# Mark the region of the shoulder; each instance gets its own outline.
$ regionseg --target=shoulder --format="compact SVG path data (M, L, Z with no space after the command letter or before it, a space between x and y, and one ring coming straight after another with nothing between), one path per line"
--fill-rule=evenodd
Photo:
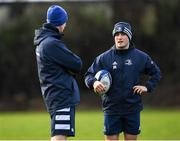
M113 51L113 49L111 48L107 50L96 57L98 59L108 59L111 55Z
M138 56L147 57L149 57L149 55L145 52L136 48L135 47L134 51Z
M64 45L64 43L60 40L51 36L49 37L47 37L45 41L46 44L50 46L51 45Z
M58 48L61 49L65 49L66 47L66 46L62 41L52 37L48 37L44 40L43 45L45 50L54 49Z
M113 48L111 48L107 50L99 55L98 57L107 57L111 55L113 51Z

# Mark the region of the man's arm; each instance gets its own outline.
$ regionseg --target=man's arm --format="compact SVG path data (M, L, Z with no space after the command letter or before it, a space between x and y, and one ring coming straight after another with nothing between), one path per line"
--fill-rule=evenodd
M160 81L161 77L161 73L159 68L152 60L148 55L147 60L145 66L145 68L144 73L150 76L149 80L148 80L144 86L142 85L137 85L133 87L133 92L141 95L142 94L146 93L147 92L152 92L159 81Z
M94 86L95 81L96 81L98 80L94 77L96 73L100 70L101 70L102 66L101 67L100 57L97 57L92 64L88 69L86 73L85 74L85 82L86 86L90 89L94 89L93 84Z
M61 44L54 43L53 45L46 48L45 53L49 58L53 60L53 61L61 66L62 66L68 70L66 71L73 73L73 74L77 73L81 70L82 66L82 62L80 57L79 57L75 54L70 51L70 50L66 48L64 44L61 43Z
M144 73L150 76L149 80L147 81L145 85L147 89L147 92L152 92L160 80L161 78L161 72L159 68L152 59L148 56L145 66L145 70Z

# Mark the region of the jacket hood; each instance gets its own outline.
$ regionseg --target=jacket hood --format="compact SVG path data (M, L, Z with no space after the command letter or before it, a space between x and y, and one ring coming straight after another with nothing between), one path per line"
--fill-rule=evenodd
M59 32L57 28L54 26L48 23L44 23L42 28L38 29L35 30L34 43L35 46L39 45L42 41L48 37L54 37L58 39L60 39L64 34Z

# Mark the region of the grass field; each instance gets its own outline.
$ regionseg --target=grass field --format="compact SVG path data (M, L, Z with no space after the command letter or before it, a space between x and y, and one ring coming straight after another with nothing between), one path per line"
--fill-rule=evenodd
M50 122L49 115L45 112L5 112L0 114L0 140L48 140L50 135ZM180 110L154 110L146 109L142 112L141 121L141 129L142 131L138 139L143 140L180 140ZM103 114L101 111L89 110L83 111L78 109L76 116L76 138L68 138L71 140L103 140L103 131L102 133L103 125ZM122 137L119 138L123 139Z

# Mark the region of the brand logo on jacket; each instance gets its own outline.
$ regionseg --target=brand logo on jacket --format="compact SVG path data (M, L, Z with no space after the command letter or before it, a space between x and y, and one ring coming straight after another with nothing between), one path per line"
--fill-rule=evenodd
M118 65L116 61L115 60L112 64L113 70L116 69L117 69L117 65Z
M128 66L132 65L132 60L131 59L127 59L126 61L125 59L125 65L129 65Z

